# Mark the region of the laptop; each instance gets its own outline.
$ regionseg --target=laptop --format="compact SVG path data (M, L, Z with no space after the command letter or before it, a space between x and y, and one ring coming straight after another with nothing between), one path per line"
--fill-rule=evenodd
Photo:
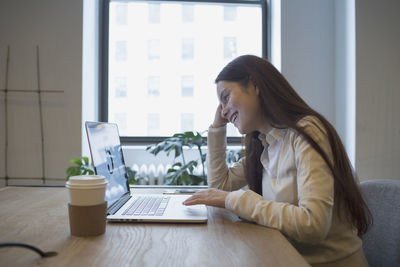
M100 122L86 122L85 124L93 166L96 174L104 176L108 182L105 195L105 199L107 202L107 220L113 222L160 222L183 223L207 223L207 209L204 205L185 206L181 203L191 195L151 194L137 194L131 191L129 186L125 163L117 124Z

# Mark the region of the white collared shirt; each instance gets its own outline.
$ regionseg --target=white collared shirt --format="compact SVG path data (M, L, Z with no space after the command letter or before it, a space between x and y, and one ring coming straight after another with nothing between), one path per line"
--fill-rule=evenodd
M208 183L210 187L231 191L228 195L225 202L226 208L234 212L242 218L263 225L280 230L306 259L311 264L331 262L342 259L360 250L362 243L355 229L348 223L339 219L337 212L334 212L334 180L331 172L327 164L315 149L296 131L292 129L272 129L268 134L260 134L259 137L264 146L260 160L263 166L262 189L262 197L251 190L241 190L247 183L244 172L244 158L228 169L225 159L226 143L226 126L215 129L210 127L208 137L208 154L207 158L208 176ZM332 162L332 153L325 129L317 118L308 116L299 121L299 125L324 151Z
M294 202L296 194L293 192L292 183L282 182L277 179L277 172L279 157L281 149L287 129L279 129L273 128L270 132L265 134L262 133L258 136L263 145L264 149L261 155L260 160L263 166L262 191L262 196L267 200L288 201L288 197L293 198L288 202Z

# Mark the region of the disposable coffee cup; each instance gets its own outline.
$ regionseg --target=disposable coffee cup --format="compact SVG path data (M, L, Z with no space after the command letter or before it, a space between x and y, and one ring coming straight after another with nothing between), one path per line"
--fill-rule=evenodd
M71 235L76 236L93 236L102 234L105 232L106 224L107 204L105 201L105 191L107 184L107 182L103 176L91 175L84 175L80 176L72 176L66 184L68 189L70 198L70 203L68 203L69 218Z
M100 204L104 202L105 196L105 191L107 184L104 176L94 175L82 175L78 176L72 176L66 184L66 186L69 190L70 202L71 205L82 206L88 206Z

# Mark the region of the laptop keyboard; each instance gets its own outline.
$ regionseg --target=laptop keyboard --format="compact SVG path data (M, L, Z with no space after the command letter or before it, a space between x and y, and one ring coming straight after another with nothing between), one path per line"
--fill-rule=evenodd
M123 215L148 216L162 216L164 213L170 198L169 196L159 196L161 197L153 196L141 196L137 198L136 198L130 206L128 209L123 212Z

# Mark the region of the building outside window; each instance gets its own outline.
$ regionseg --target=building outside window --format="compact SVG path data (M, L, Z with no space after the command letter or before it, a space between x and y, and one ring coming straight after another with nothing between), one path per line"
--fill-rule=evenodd
M224 21L235 21L236 19L237 14L236 10L236 6L224 6Z
M182 59L185 60L189 60L194 58L194 40L191 38L186 38L182 40Z
M148 76L148 80L147 95L149 96L158 97L160 94L160 77L158 76L150 76L149 78Z
M237 42L236 37L224 37L223 42L223 49L224 59L232 59L237 56Z
M185 23L189 23L194 22L194 5L192 4L183 4L182 7L182 22Z
M184 97L193 97L194 93L194 79L193 75L184 75L186 76L182 76L181 83L181 96Z
M120 4L116 5L116 24L120 26L123 26L128 25L128 6L125 4Z
M148 59L151 60L155 60L160 59L160 40L158 39L150 39L152 40L148 40Z
M220 70L235 57L243 54L266 55L263 33L263 14L266 14L264 2L255 0L242 1L239 3L222 1L218 3L192 2L110 0L108 7L108 31L105 49L109 50L104 74L109 82L103 85L103 102L101 120L126 124L119 129L123 144L126 136L139 141L143 138L152 137L162 139L186 129L202 132L206 130L212 121L218 102L214 81ZM240 141L240 133L229 123L228 135ZM126 114L126 120L120 116L115 114ZM122 77L128 77L125 81Z
M160 22L160 11L161 5L156 3L149 3L148 6L148 22L151 24L159 24Z

